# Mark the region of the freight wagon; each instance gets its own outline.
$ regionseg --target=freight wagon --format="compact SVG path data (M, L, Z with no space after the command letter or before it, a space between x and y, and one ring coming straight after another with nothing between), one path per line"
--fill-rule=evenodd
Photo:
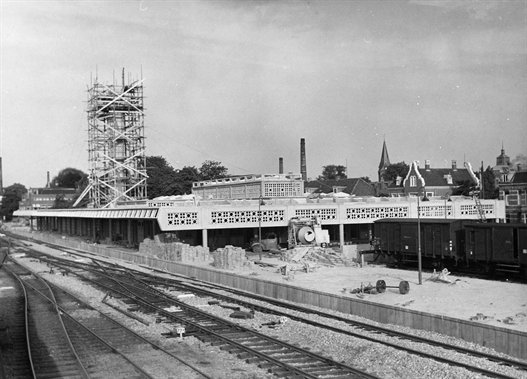
M440 269L447 268L454 271L484 273L489 275L502 273L527 278L527 224L515 224L483 223L465 220L447 219L421 219L419 223L420 230L421 254L423 267ZM374 222L373 234L374 238L373 243L374 250L381 255L390 257L396 263L400 265L412 265L417 264L419 247L418 242L418 219L382 219Z
M464 261L464 265L468 268L489 273L506 273L519 274L523 278L527 278L527 224L509 224L487 223L465 222L462 231L461 247L460 252L464 252L464 256L459 255Z

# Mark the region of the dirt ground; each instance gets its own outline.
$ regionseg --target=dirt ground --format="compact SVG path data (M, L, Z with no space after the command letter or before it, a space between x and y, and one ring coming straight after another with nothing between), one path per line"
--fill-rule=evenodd
M241 275L254 275L262 279L286 282L291 285L347 296L360 298L364 300L463 319L476 321L488 324L527 332L527 284L479 279L448 274L445 279L451 282L433 280L440 273L422 272L422 284L419 286L418 271L394 269L381 265L371 265L351 267L317 267L314 272L293 271L288 277L279 273L275 267L261 267L255 264L250 271L237 271ZM352 289L375 284L380 279L384 280L388 286L394 286L398 288L387 288L386 292L378 294L360 294L350 293ZM400 294L398 287L402 280L409 282L410 290L408 294ZM276 258L262 257L263 262L280 266L286 263ZM249 259L257 261L259 257L249 257Z

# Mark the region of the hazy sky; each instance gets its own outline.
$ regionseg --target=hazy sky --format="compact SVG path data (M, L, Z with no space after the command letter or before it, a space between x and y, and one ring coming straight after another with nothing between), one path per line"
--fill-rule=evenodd
M0 155L3 159L4 187L17 182L29 187L45 186L47 170L53 176L68 166L88 172L86 91L96 70L100 82L112 82L123 67L134 77L144 76L146 155L162 155L173 167L200 166L204 160L222 161L231 174L278 173L278 157L284 157L284 170L300 173L299 138L306 138L308 176L316 178L327 164L347 164L349 177L368 176L375 181L384 137L393 162L431 159L432 167L448 167L453 158L461 165L465 157L473 166L494 165L503 143L508 156L527 155L527 0L465 1L454 0L360 1L1 1L1 68Z

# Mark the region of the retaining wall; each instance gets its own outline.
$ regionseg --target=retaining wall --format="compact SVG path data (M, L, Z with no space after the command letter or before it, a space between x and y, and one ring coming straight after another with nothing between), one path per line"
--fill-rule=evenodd
M381 323L401 325L416 329L422 329L447 335L492 348L496 350L521 359L527 359L527 333L500 327L492 326L451 317L438 315L386 305L373 303L367 301L296 287L292 285L243 276L211 268L194 266L180 263L165 261L116 248L85 243L42 233L34 233L20 232L29 237L126 261L144 265L154 268L203 280L243 290L265 296L305 304L317 306L363 317Z

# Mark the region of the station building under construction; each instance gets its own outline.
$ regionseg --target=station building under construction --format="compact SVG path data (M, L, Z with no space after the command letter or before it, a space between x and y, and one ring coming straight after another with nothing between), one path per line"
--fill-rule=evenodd
M293 219L315 219L329 237L330 242L340 246L357 245L370 242L373 221L384 218L426 218L503 220L505 216L504 202L499 200L485 200L477 201L467 198L432 198L420 203L418 197L342 197L337 193L315 197L305 195L304 183L307 179L305 139L301 138L300 153L300 175L283 173L283 162L280 157L279 175L251 175L194 183L192 196L147 200L144 128L143 79L127 81L123 70L121 83L104 84L95 79L88 90L88 124L89 184L76 205L87 196L87 207L67 209L20 209L13 216L28 217L32 228L83 237L95 241L117 242L130 247L136 247L145 239L164 233L174 233L178 240L196 246L201 245L212 250L229 245L244 247L256 236L260 238L272 233L280 245L288 243L288 227Z

